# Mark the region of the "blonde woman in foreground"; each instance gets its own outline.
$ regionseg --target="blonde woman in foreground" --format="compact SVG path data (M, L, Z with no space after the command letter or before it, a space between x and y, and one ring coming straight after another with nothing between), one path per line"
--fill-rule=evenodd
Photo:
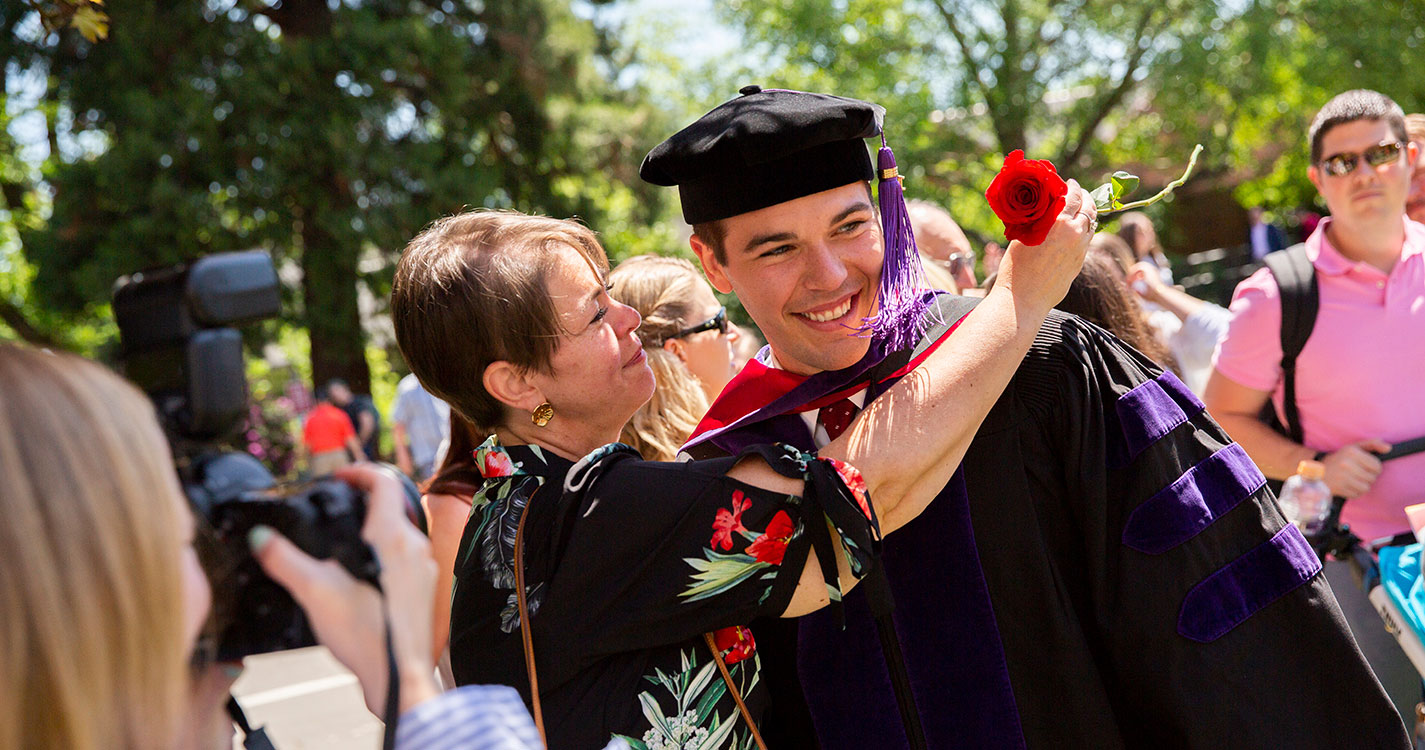
M72 356L0 344L0 517L0 547L7 554L0 568L0 750L155 750L233 747L232 728L222 710L234 676L214 665L195 671L192 657L213 597L193 546L195 521L179 486L168 447L148 398L103 366ZM538 747L533 725L513 689L487 686L437 697L429 654L429 609L435 574L428 543L404 518L402 490L394 478L369 465L343 468L338 477L367 492L369 511L363 534L380 558L400 683L400 715L395 746L407 750ZM319 639L359 678L369 708L383 710L388 676L380 597L332 563L315 561L269 530L253 534L258 562L302 604Z

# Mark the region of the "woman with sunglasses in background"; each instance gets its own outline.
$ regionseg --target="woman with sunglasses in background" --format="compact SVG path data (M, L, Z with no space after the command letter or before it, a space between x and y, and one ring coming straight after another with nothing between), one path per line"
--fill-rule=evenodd
M699 271L684 259L645 255L625 260L609 276L612 298L637 310L643 320L637 331L657 383L653 397L638 410L623 430L622 441L638 450L648 460L671 461L709 407L735 373L734 346L739 335L729 324L726 312Z

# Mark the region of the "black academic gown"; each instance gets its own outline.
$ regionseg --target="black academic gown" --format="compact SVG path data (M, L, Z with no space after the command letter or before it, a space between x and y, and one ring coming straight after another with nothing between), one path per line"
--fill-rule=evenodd
M1016 375L981 427L959 471L922 515L885 539L883 561L897 603L893 618L930 748L1404 748L1409 744L1397 715L1363 659L1304 539L1282 516L1260 472L1179 380L1100 328L1056 312L1045 323ZM907 748L887 668L862 591L847 595L845 630L822 612L804 617L779 646L796 651L794 681L789 660L773 660L777 623L764 622L757 636L768 659L769 684L802 685L777 691L765 722L773 748L812 746L811 730L823 748ZM775 438L810 448L811 438L799 416L758 413L690 442L689 453L701 456ZM914 352L893 353L866 373L873 398L891 386L896 374L946 334L945 322L931 326ZM949 296L939 299L944 318L958 319L967 303ZM845 388L844 379L823 372L829 390ZM815 381L793 394L816 398Z

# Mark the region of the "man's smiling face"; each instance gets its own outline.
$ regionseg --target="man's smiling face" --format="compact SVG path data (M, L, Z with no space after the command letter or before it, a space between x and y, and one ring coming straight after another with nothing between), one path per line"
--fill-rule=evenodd
M721 292L735 292L768 341L781 367L805 375L844 368L857 362L868 350L869 338L857 332L865 318L875 314L884 243L866 182L854 183L722 220L722 261L707 242L695 235L691 241L711 282Z

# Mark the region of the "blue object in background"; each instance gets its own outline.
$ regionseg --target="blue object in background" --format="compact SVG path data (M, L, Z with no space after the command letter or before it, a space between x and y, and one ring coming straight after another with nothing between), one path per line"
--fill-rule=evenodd
M1422 579L1421 559L1422 555L1422 544L1416 543L1411 545L1384 547L1379 552L1379 565L1381 581L1392 601L1418 637L1425 635L1425 583Z

